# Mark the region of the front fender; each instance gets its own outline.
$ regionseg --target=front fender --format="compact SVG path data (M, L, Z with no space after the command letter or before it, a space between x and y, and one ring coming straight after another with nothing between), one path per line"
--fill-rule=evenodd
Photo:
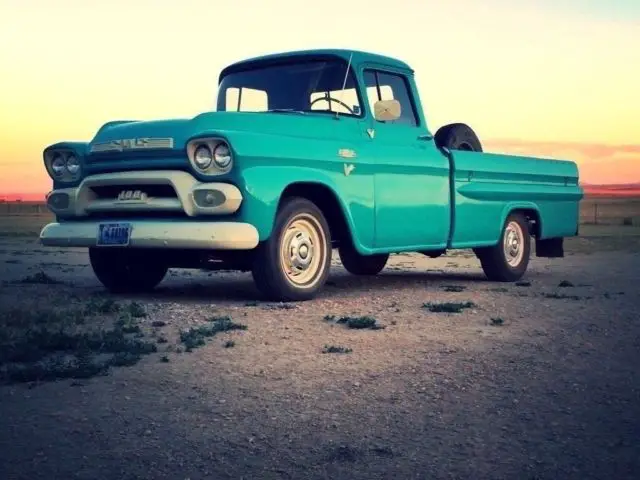
M370 251L373 241L374 212L372 195L366 194L372 186L372 179L368 175L352 176L345 182L345 176L342 172L343 166L342 162L326 162L322 169L300 166L285 165L274 166L272 161L265 161L264 166L256 166L243 170L242 179L245 195L240 214L241 220L252 224L258 229L260 242L268 239L271 235L279 202L283 193L289 185L300 183L317 184L330 190L338 201L356 248L363 253Z

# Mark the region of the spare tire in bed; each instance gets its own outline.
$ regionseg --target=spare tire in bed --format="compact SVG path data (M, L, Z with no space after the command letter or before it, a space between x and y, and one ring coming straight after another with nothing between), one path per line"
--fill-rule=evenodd
M441 148L445 147L450 150L462 150L479 152L483 151L481 144L476 134L468 125L461 123L456 123L442 126L436 133L434 139L437 146Z

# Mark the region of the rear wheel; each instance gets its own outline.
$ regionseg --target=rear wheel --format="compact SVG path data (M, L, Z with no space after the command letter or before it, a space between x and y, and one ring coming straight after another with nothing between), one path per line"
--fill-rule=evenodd
M383 270L389 258L389 254L361 255L355 248L350 241L346 240L340 244L339 251L339 257L345 269L350 273L354 275L365 275L370 276L375 275Z
M270 238L259 246L256 252L252 274L257 287L270 299L280 301L299 301L312 299L323 286L329 274L332 250L329 227L321 210L312 202L304 198L292 197L284 200L276 216L275 224Z
M495 246L476 249L476 254L480 260L484 272L488 279L493 281L510 282L519 280L525 273L529 264L531 247L531 239L526 218L521 213L512 213L506 219L499 242Z
M169 268L157 253L147 251L126 248L108 247L103 248L95 247L89 247L89 254L90 263L95 275L107 290L113 293L124 293L147 292L153 290L164 278Z

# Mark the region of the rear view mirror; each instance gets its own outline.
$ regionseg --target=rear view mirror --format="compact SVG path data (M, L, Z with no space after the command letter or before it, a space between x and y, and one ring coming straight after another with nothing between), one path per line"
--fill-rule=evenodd
M401 103L397 100L394 99L390 100L385 100L377 101L374 105L374 116L376 120L383 121L390 121L397 120L401 115Z

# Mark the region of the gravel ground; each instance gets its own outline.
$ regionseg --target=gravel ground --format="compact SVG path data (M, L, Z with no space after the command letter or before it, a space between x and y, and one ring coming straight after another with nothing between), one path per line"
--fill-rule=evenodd
M417 255L395 255L381 276L364 279L348 275L336 261L329 284L319 299L290 306L259 302L249 275L174 270L153 296L117 297L117 301L135 300L144 304L151 315L142 322L165 322L162 331L173 351L146 356L134 366L112 369L109 375L89 379L0 386L0 479L229 479L367 479L389 478L620 479L640 477L640 326L637 314L640 253L604 251L551 260L533 258L525 285L487 283L475 258L465 253L433 259ZM58 251L37 246L31 240L5 239L0 242L2 307L29 307L87 299L102 291L89 269L85 251ZM192 352L175 353L179 329L200 324L210 315L229 315L248 329L222 333ZM373 316L385 329L354 330L323 318L327 315ZM460 313L431 313L423 302L474 302ZM27 284L16 282L40 270L65 283L51 285ZM325 344L351 348L351 353L321 353ZM234 348L223 348L228 340L236 342ZM565 280L574 286L558 287Z

